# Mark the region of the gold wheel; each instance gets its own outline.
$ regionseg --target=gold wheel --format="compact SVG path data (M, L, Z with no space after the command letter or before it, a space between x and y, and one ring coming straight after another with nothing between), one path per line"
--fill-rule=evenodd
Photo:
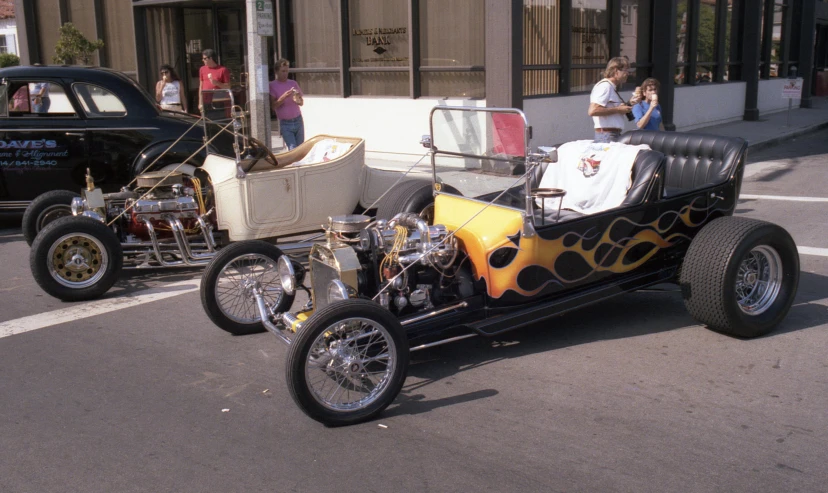
M59 284L71 288L82 288L95 283L105 272L108 261L104 247L98 240L90 235L79 233L73 233L60 237L50 248L48 256L48 265L51 275Z

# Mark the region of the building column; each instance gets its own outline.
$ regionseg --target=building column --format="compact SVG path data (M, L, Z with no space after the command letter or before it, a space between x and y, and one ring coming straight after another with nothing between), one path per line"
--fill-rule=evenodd
M759 66L761 46L761 15L764 1L760 0L744 0L743 19L744 24L743 31L742 72L741 70L742 79L746 84L745 108L743 119L747 121L755 121L759 120L758 100Z
M269 88L268 78L267 39L258 33L257 0L246 0L247 52L248 92L250 115L249 121L250 127L250 136L264 143L269 150L271 146L271 128ZM271 4L269 1L260 3ZM275 17L271 22L275 22Z
M523 108L523 4L523 0L486 0L485 5L486 12L485 33L486 44L485 65L485 82L487 107L506 107Z
M674 107L674 99L677 45L676 30L676 23L677 11L676 0L662 0L654 2L651 21L653 28L653 67L652 74L660 82L662 90L659 95L659 102L662 112L664 128L669 131L675 131L676 127L673 121Z
M15 13L16 17L16 27L18 36L19 54L21 65L29 65L40 62L40 50L37 26L33 2L29 0L14 0Z
M798 53L797 77L803 77L802 97L800 103L801 108L813 108L812 94L812 88L814 76L814 55L816 24L816 0L805 0L799 3L799 15L793 17L791 33L797 31L799 38L799 43L792 46L792 53Z

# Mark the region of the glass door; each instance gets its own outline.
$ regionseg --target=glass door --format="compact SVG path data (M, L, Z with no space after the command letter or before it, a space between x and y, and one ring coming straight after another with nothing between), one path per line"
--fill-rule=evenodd
M217 50L220 56L220 63L226 67L231 73L231 81L235 102L247 110L247 75L245 63L246 42L245 15L244 8L227 8L223 7L217 9L218 40L219 45Z
M183 8L185 49L186 55L185 61L186 73L179 75L188 82L188 107L197 113L198 108L199 68L203 66L202 51L209 48L221 53L215 43L214 33L213 12L212 8Z

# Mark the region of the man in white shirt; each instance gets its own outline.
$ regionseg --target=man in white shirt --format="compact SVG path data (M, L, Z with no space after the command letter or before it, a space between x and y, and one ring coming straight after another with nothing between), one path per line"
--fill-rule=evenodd
M594 142L614 142L618 140L627 119L625 114L631 112L632 107L624 102L618 93L617 88L626 81L629 67L628 59L621 57L615 57L608 62L603 79L596 84L591 92L588 113L593 119L595 131Z

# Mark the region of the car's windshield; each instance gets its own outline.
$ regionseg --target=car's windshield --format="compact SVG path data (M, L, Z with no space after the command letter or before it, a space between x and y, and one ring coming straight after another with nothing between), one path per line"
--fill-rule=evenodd
M495 202L508 207L523 208L525 159L528 142L526 119L520 110L461 107L438 107L433 110L431 116L431 133L432 145L436 149L433 155L433 165L437 181L454 188L464 196L489 201L505 190L510 190ZM450 193L452 188L442 187Z

